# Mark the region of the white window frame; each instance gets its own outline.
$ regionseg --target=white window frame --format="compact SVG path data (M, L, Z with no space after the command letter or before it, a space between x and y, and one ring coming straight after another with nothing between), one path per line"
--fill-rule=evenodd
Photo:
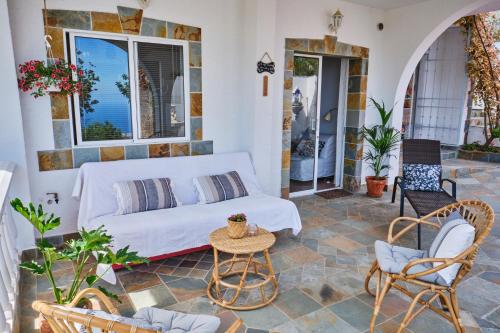
M101 32L91 32L69 29L65 29L64 37L66 40L66 33L69 33L69 49L66 49L66 61L69 59L72 64L76 64L75 37L82 37L107 39L128 41L128 62L130 93L130 103L132 139L110 140L88 141L82 141L82 133L79 104L79 94L73 94L74 110L70 116L76 137L72 142L74 147L99 146L121 146L125 144L144 143L169 143L186 142L190 141L191 130L190 125L190 77L189 54L189 41L160 38ZM179 45L183 47L184 91L184 127L185 131L184 136L180 137L152 138L140 139L140 111L138 91L138 80L136 80L136 73L138 66L138 60L136 42L171 45Z

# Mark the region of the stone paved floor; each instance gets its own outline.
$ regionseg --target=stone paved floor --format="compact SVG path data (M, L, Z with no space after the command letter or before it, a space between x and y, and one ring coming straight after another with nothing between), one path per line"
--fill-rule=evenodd
M107 286L123 301L118 306L123 314L131 316L138 307L151 306L193 313L215 314L222 318L223 329L238 317L244 320L246 327L241 332L253 333L270 331L287 333L300 332L364 332L368 329L373 299L363 291L364 276L373 258L373 240L385 238L389 222L398 215L398 204L390 204L388 192L383 198L375 200L360 194L345 198L329 200L314 196L294 200L300 210L303 226L301 234L296 238L288 232L279 232L276 245L272 249L272 259L275 269L279 273L280 294L273 304L259 310L242 312L230 311L211 305L205 293L213 258L210 251L195 253L135 268L132 272L118 271L119 283L114 286ZM500 332L500 225L497 216L497 223L481 250L473 271L460 286L459 298L468 332ZM458 192L460 197L481 199L491 204L500 217L500 167L476 174L471 177L458 179ZM42 279L36 279L27 274L23 274L22 289L22 333L32 333L35 325L35 315L29 307L33 299L50 299L47 283ZM378 320L377 332L394 332L409 303L394 290L386 300ZM438 316L427 311L414 321L407 332L453 332L452 327ZM69 264L60 266L56 274L61 285L66 284L73 267ZM406 238L403 243L410 246L414 245L414 239ZM426 233L423 237L428 241L433 235ZM412 210L408 207L405 212L412 216Z

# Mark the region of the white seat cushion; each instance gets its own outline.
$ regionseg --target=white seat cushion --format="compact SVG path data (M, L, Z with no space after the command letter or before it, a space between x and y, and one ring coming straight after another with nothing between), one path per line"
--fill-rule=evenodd
M142 256L150 257L198 247L209 244L208 235L216 229L227 225L227 216L238 213L245 213L249 223L254 223L270 231L279 231L290 227L296 235L301 229L301 223L297 208L293 202L264 194L260 193L252 195L206 205L193 205L122 215L107 215L91 220L87 227L93 229L104 225L109 234L114 235L113 244L116 249L128 246Z
M392 245L386 242L377 240L375 243L375 252L377 261L382 271L388 273L399 274L408 263L413 260L425 258L427 257L426 251L397 246ZM435 273L430 274L419 277L418 279L427 282L443 285L447 285L446 281L439 275ZM433 267L431 263L425 263L412 266L407 272L407 274L415 274L432 268Z
M155 327L160 327L162 332L169 333L214 333L220 325L220 320L218 317L206 315L199 315L187 314L150 307L141 309L134 315L134 319L146 322Z

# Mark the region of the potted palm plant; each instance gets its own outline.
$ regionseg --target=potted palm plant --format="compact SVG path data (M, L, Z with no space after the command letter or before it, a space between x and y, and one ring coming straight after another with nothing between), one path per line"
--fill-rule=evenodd
M45 237L46 233L59 227L61 218L45 213L41 204L37 208L31 203L24 205L18 197L10 202L13 209L27 219L39 233L40 237L37 241L36 247L41 256L41 261L30 261L24 262L19 266L37 276L45 275L50 285L54 300L56 304L66 305L73 300L84 284L89 287L95 286L98 281L112 274L112 265L120 265L128 269L133 264L146 263L147 259L137 255L137 252L129 251L128 246L116 251L111 246L113 237L108 235L102 226L94 230L88 230L82 229L79 233L80 237L66 242L62 248L56 247ZM68 287L63 289L57 282L53 270L56 263L61 261L72 262L74 269L74 275L73 280ZM118 297L100 285L96 287L106 295L118 301ZM42 321L41 332L52 332L47 323ZM88 308L92 306L92 301L84 300L79 306Z
M364 156L364 160L368 163L374 174L375 175L366 177L367 189L367 195L371 197L382 197L384 188L387 184L387 174L383 172L390 170L390 159L392 151L396 148L400 141L401 137L400 132L389 124L392 115L393 109L387 110L383 100L381 104L374 99L370 98L371 103L376 107L380 117L380 124L369 127L362 127L362 137L368 142L368 149Z

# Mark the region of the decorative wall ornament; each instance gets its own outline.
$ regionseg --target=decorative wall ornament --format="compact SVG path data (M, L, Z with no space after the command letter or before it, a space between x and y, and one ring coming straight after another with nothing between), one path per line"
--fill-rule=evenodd
M329 28L331 32L335 35L337 35L337 33L340 28L341 27L344 15L341 13L339 9L337 9L330 17L330 21Z
M257 73L261 74L259 73L267 72L271 74L274 74L275 70L275 63L267 52L266 51L260 60L257 64ZM267 56L268 62L265 62L263 61Z
M139 4L139 6L143 9L144 9L148 8L151 2L151 0L137 0Z

